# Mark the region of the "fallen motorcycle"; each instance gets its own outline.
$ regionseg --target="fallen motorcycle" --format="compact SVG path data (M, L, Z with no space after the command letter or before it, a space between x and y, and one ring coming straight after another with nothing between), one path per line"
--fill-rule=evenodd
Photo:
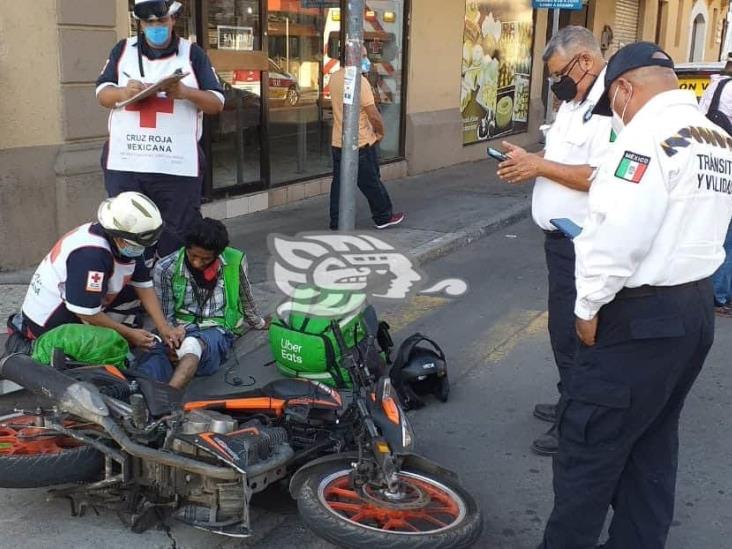
M0 375L37 395L41 405L0 418L0 487L19 488L75 484L54 489L51 495L70 499L75 515L97 505L117 511L134 531L141 532L171 518L203 530L234 537L248 537L252 533L249 513L251 497L272 485L289 479L289 489L307 526L321 537L342 547L455 548L471 546L480 534L483 522L475 500L460 485L455 474L413 453L414 433L388 377L375 378L359 349L346 350L338 324L332 323L353 386L349 391L302 379L279 379L257 389L223 397L183 402L179 391L144 378L130 379L112 366L57 369L36 363L28 356L15 354L0 362Z

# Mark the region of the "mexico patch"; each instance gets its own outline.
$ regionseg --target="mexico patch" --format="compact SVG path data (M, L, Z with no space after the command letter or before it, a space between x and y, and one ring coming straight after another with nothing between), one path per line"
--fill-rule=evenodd
M88 271L87 282L86 287L86 291L91 292L101 293L103 289L104 272L95 271Z
M628 151L626 151L622 159L615 172L615 177L634 183L639 183L646 171L651 159L649 157Z

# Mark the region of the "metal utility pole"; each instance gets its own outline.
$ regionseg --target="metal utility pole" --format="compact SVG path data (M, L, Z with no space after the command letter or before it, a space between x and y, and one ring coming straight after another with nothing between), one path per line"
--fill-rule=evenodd
M355 227L355 202L358 173L359 155L358 137L360 109L361 75L360 67L361 61L361 52L363 44L364 0L349 0L347 10L348 14L346 30L345 55L345 79L343 105L342 153L340 171L339 220L338 230L343 231L352 231Z

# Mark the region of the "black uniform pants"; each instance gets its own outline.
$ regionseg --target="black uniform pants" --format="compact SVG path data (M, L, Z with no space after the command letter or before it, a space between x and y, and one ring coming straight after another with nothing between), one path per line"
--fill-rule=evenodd
M184 244L186 233L193 223L202 216L200 212L203 176L205 172L205 158L199 146L199 177L187 177L157 173L144 173L109 170L105 169L108 150L108 142L104 147L102 159L105 186L109 196L113 197L123 192L132 191L142 193L152 200L160 211L164 224L164 229L157 246L157 257L163 257L181 248Z
M548 271L548 326L552 350L559 373L560 387L564 384L567 371L573 366L579 343L576 334L574 309L576 298L575 275L575 254L573 241L558 231L546 233L545 239L545 253Z
M595 549L609 506L614 510L606 549L663 549L673 516L678 452L678 423L685 399L700 371L713 341L714 321L712 284L708 280L667 288L642 288L621 291L613 301L600 310L596 346L580 348L575 366L571 368L562 395L558 412L559 452L554 461L554 508L547 525L541 549Z

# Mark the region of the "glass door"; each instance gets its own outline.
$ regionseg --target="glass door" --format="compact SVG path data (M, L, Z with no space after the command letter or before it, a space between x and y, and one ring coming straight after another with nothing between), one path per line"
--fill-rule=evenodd
M267 159L265 153L266 125L263 118L263 76L267 70L266 55L262 52L260 0L199 0L202 18L206 23L203 29L205 35L202 42L223 85L225 97L225 108L219 116L207 117L207 136L209 171L210 176L209 193L214 195L249 192L265 187Z

